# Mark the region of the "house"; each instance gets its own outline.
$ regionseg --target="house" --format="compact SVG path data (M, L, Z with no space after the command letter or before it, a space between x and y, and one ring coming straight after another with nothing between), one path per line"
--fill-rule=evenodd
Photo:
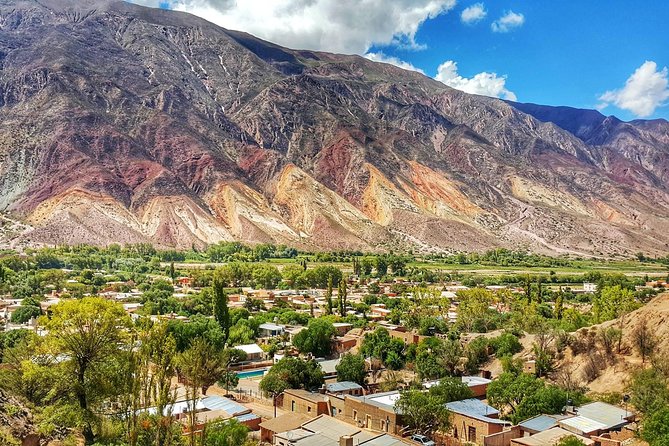
M587 436L599 435L613 431L618 431L632 422L635 417L633 413L619 407L602 402L594 402L575 408L573 416L558 421L558 426L575 434Z
M558 426L558 421L569 416L564 415L544 415L542 414L526 420L518 424L523 436L527 436L536 434Z
M259 425L260 429L261 442L273 443L274 435L278 433L291 431L300 427L305 423L314 418L306 414L294 413L287 413L280 416L263 422Z
M510 444L513 446L553 446L560 442L563 437L573 436L585 444L587 446L595 445L595 442L589 438L573 434L573 433L558 427L553 427L531 436L512 439Z
M413 444L406 440L383 433L371 432L328 416L320 416L303 424L298 428L284 432L275 434L273 444L279 446L395 446L409 446Z
M235 349L241 350L245 352L247 357L246 360L249 361L261 361L264 357L264 352L261 347L256 344L248 344L244 345L240 345L232 347Z
M340 358L330 360L323 360L318 362L320 366L324 373L324 377L327 381L327 379L337 378L337 373L336 368L341 360Z
M347 332L353 328L353 325L349 323L333 323L336 333L337 336L344 336Z
M264 323L258 326L259 332L259 336L263 338L269 337L282 336L285 332L285 326L272 323Z
M592 294L596 292L597 290L597 284L593 283L585 282L583 284L583 292L586 293Z
M397 413L394 406L400 395L398 391L394 391L362 396L357 396L349 395L345 396L345 408L343 418L344 420L357 426L384 432L395 434L399 433L402 427L402 419L401 414Z
M397 329L389 330L389 335L393 338L401 339L404 343L406 345L414 344L415 345L419 344L423 339L427 338L427 336L419 335L416 331L407 332L404 327L398 327Z
M233 419L233 418L253 430L258 430L262 418L252 413L252 410L230 399L219 396L207 396L198 400L195 405L196 415L196 422L195 431L199 431L208 423L212 421L223 421ZM168 407L164 408L164 415L171 414L178 420L188 424L188 419L187 415L190 405L182 392L176 402ZM156 407L142 409L150 414L154 414L158 411ZM183 428L187 431L187 426Z
M345 353L349 351L358 345L359 338L352 336L344 336L342 337L338 337L333 340L334 348L335 353Z
M354 382L345 381L326 384L325 387L327 394L342 395L354 395L356 396L363 395L364 391L362 386Z
M506 426L510 425L508 421L499 420L499 411L492 407L475 398L451 402L446 404L447 409L452 413L452 425L451 434L454 438L479 445L483 445L485 436L502 432Z
M304 414L312 416L316 416L330 413L328 401L328 397L320 393L315 393L300 389L288 389L283 392L282 405L284 410L294 413Z
M463 383L467 385L472 392L473 398L485 398L487 391L488 384L492 381L486 378L475 376L462 376L461 379ZM423 388L428 389L439 384L441 380L435 380L431 381L423 382Z

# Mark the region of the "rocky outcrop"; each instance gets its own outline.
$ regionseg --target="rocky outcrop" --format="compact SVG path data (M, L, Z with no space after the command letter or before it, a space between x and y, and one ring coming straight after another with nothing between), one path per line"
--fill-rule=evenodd
M120 1L0 0L0 205L0 209L30 226L14 233L12 244L146 242L183 248L234 239L249 242L270 242L325 249L365 249L476 250L499 246L547 252L604 255L665 252L669 247L668 123L664 120L623 122L593 112L517 104L459 92L423 75L358 57L286 49L243 33L226 30L187 14L145 8Z

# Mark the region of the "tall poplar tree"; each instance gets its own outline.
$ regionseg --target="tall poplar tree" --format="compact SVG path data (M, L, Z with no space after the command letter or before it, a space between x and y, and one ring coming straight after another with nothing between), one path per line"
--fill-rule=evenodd
M228 305L228 296L225 290L225 284L219 274L215 274L212 285L213 289L213 310L214 316L223 333L223 342L227 343L229 336L231 322Z

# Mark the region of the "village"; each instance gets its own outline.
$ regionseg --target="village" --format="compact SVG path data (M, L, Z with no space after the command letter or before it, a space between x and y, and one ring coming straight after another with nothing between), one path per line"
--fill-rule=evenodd
M465 310L471 318L471 303L462 301L473 288L457 281L439 283L411 282L399 277L381 280L351 274L342 277L335 290L331 281L326 286L292 290L283 278L281 287L270 289L242 286L227 293L227 305L230 313L241 312L250 320L260 319L245 343L236 343L228 347L241 351L243 360L227 363L227 372L236 374L233 385L215 384L197 400L195 424L186 422L191 409L183 379L174 379L175 398L167 413L182 421L185 436L203 430L208 423L235 420L248 428L251 437L264 444L310 446L390 446L409 445L554 446L562 439L574 437L586 445L620 446L634 439L637 427L635 414L624 406L595 401L577 405L570 398L561 402L559 413L538 413L526 419L512 421L488 401L488 388L503 372L491 343L486 345L483 360L473 365L468 346L481 337L503 336L506 332L495 327L485 334L460 332L457 340L459 352L451 370L425 374L415 365L390 366L383 354L371 355L366 341L379 331L404 352L419 350L433 338L449 341L449 328L462 323ZM422 434L410 423L397 401L408 388L428 393L444 376L455 376L469 391L466 398L445 402L449 415L448 429ZM114 277L98 270L88 279L98 280L97 296L119 304L135 323L145 317L155 323L191 324L192 316L174 312L152 314L145 312L147 287L139 288L131 281L107 280ZM260 384L276 364L291 356L317 362L324 383L318 388L288 388L276 395L268 395ZM529 289L509 284L479 286L490 298L479 311L503 317L511 313L514 300L526 295ZM45 335L37 314L18 324L12 314L25 306L23 300L9 297L0 300L0 316L4 322L5 333L15 330L32 330L38 335ZM182 300L202 293L204 289L193 276L172 274L152 276L151 281L169 284L168 298ZM307 352L298 339L301 332L312 330L311 320L332 319L338 313L337 321L328 323L332 331L326 340L325 355L315 355L317 348ZM55 287L39 301L39 314L48 315L50 308L71 297L69 289L79 285L72 270L63 270L68 278L61 287ZM420 327L405 323L407 314L397 310L410 308L392 304L399 301L409 302L427 309L425 314L444 327ZM546 372L537 363L537 350L519 347L511 353L521 368L520 374L540 376ZM340 374L342 358L355 355L364 359L362 379L355 382ZM567 289L572 296L595 295L597 283L584 282ZM637 286L635 291L656 290L667 287L666 281L654 280ZM538 293L562 293L562 286L539 283ZM142 411L155 412L156 407L144 407ZM275 314L270 320L262 315ZM280 316L291 313L288 320Z

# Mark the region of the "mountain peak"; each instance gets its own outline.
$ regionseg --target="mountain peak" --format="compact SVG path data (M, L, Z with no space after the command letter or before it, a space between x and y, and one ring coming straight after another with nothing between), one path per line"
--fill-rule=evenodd
M598 112L512 103L457 91L422 75L358 57L288 49L237 31L228 31L190 15L118 2L44 0L19 3L0 0L0 123L6 130L0 138L0 209L32 226L12 243L118 243L147 242L184 248L235 239L322 249L358 249L479 250L495 247L526 248L540 252L603 255L658 252L667 248L669 213L667 132L660 125L637 122L605 125L606 118Z

